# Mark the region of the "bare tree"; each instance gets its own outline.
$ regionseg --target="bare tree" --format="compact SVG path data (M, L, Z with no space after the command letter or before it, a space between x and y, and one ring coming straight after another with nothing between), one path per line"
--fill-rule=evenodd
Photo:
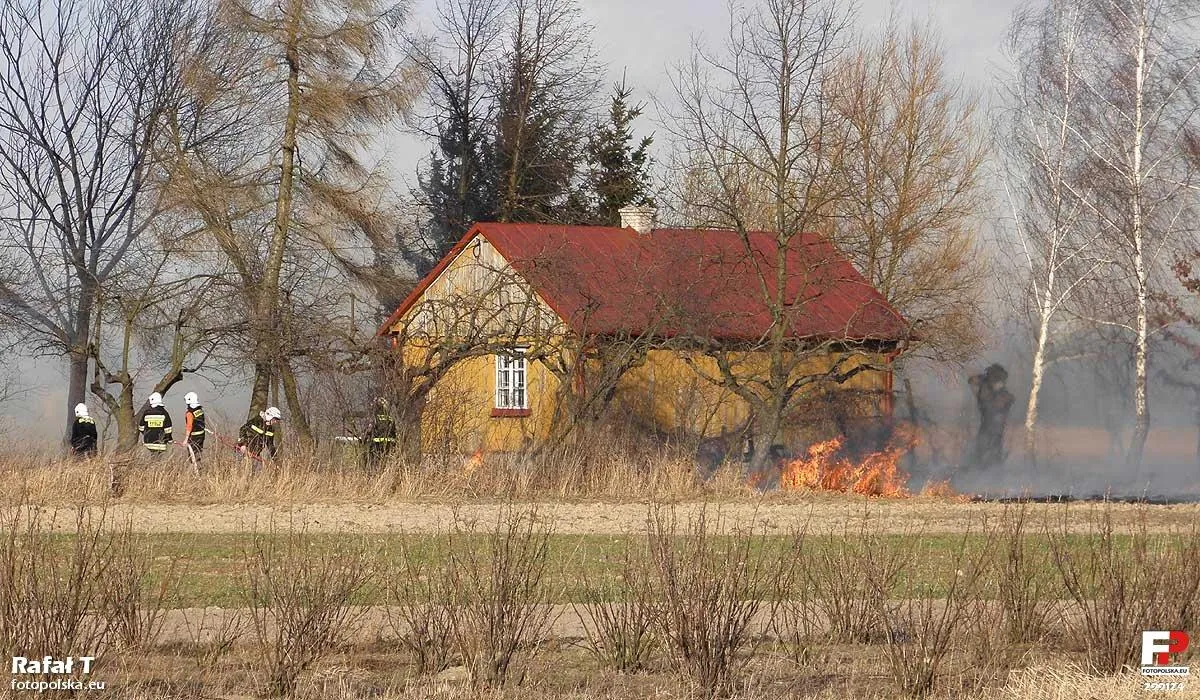
M835 3L824 0L769 0L753 10L732 9L730 31L721 54L700 49L672 76L679 109L667 109L667 126L680 150L673 194L687 223L732 228L741 242L740 260L713 261L713 274L721 275L731 264L753 270L755 289L718 291L741 299L765 320L744 340L733 344L706 331L716 319L694 318L688 333L692 352L683 353L697 374L744 400L751 411L753 443L752 469L763 469L787 415L808 390L842 383L861 372L879 368L857 351L844 351L853 328L832 328L820 336L799 331L807 316L826 302L843 281L836 251L809 232L828 230L835 208L847 195L842 174L848 147L837 114L830 108L829 75L843 56L851 17ZM872 310L854 308L852 325Z
M843 126L846 148L840 159L838 174L845 178L844 195L836 204L837 215L831 220L835 241L870 282L902 313L919 324L921 332L911 351L940 360L962 360L972 356L980 344L984 266L977 235L982 198L982 172L986 152L977 125L977 102L946 71L942 48L932 28L915 24L905 31L894 17L881 38L864 41L838 63L828 82L831 106Z
M94 367L90 390L116 422L118 450L129 450L137 444L137 418L148 404L134 396L134 388L140 373L137 367L151 366L164 368L151 390L164 395L188 374L199 371L214 355L226 333L218 316L222 306L217 300L218 293L224 293L220 277L171 269L172 253L135 251L136 269L111 280L97 302L95 328L90 346ZM109 345L116 345L116 351L108 350Z
M143 0L111 0L94 4L67 0L48 3L11 0L0 5L0 238L0 254L9 273L0 282L0 312L13 319L36 353L66 356L69 365L67 407L84 400L89 380L90 343L97 303L110 277L121 268L130 250L163 208L153 187L155 152L163 116L178 95L179 74L173 38L188 20L186 8Z
M1140 464L1150 425L1148 372L1154 312L1152 298L1164 285L1164 258L1190 225L1193 183L1186 145L1196 127L1200 61L1194 39L1199 28L1196 2L1189 0L1082 0L1081 15L1086 19L1079 74L1082 117L1071 133L1090 159L1083 176L1095 183L1097 195L1093 209L1099 222L1103 255L1113 260L1112 273L1092 281L1091 299L1104 301L1081 311L1090 322L1123 329L1133 349L1133 406L1136 421L1125 460L1133 467Z
M1013 212L1014 229L1028 272L1028 282L1020 288L1019 303L1028 309L1034 330L1030 391L1024 420L1026 461L1036 463L1040 395L1048 367L1073 353L1055 343L1079 287L1101 271L1106 262L1095 257L1097 233L1089 210L1096 196L1083 175L1086 156L1075 136L1081 118L1079 66L1084 18L1076 0L1051 0L1046 5L1030 6L1014 15L1010 51L1018 67L1008 87L1004 156L1006 190Z

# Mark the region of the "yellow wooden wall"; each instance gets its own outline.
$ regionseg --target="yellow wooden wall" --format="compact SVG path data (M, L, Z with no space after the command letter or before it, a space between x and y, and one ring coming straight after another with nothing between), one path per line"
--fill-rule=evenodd
M555 395L558 379L537 361L529 361L527 369L527 388L530 411L528 417L493 417L495 389L495 357L481 357L467 360L457 365L432 393L425 411L422 426L422 442L425 449L446 450L467 454L477 451L511 451L541 440L549 434L555 406Z
M468 360L457 366L435 389L427 406L422 429L425 448L470 453L477 451L513 451L536 443L548 437L554 416L558 378L537 361L529 361L527 373L530 413L527 417L493 417L495 382L495 358L485 357ZM652 350L646 364L629 372L620 383L615 401L637 421L661 431L708 437L741 429L750 413L745 401L698 375L676 352ZM867 370L845 383L840 389L881 390L885 387L885 373ZM786 428L780 442L795 445L813 439L803 432L803 426ZM824 371L830 361L814 358L807 371ZM696 360L702 367L713 361L703 357Z
M692 355L690 364L679 352L660 350L651 352L645 364L631 371L623 378L619 388L619 398L626 407L643 422L666 432L684 432L696 436L709 437L740 429L748 419L749 407L739 396L704 377L720 377L714 359L700 355ZM860 373L837 387L836 391L882 391L888 385L886 372L868 370ZM817 375L827 372L833 361L833 356L816 356L797 365L796 375ZM767 365L767 356L760 353L740 356L735 364L748 374L762 371ZM880 354L856 354L843 365L848 368L865 361L881 365L886 361ZM798 442L801 436L784 431L783 442Z

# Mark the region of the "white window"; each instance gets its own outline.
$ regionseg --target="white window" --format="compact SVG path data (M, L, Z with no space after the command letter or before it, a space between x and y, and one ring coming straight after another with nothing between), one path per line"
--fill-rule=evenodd
M527 384L527 367L524 348L516 348L508 353L496 355L496 387L495 408L500 409L528 409Z

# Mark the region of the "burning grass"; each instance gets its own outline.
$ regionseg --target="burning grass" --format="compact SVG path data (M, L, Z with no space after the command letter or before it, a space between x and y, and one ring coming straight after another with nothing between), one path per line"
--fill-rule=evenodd
M780 486L786 490L830 491L891 498L907 497L911 495L907 487L909 476L899 465L900 460L916 446L915 432L899 429L888 446L881 451L869 454L857 460L843 456L843 438L835 438L810 446L804 456L786 462L781 469Z

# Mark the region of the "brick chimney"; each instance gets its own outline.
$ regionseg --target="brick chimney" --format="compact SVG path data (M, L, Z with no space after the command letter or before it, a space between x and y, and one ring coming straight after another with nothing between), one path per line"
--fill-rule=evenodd
M632 228L641 235L648 235L655 226L656 208L647 206L627 206L618 210L621 228Z

